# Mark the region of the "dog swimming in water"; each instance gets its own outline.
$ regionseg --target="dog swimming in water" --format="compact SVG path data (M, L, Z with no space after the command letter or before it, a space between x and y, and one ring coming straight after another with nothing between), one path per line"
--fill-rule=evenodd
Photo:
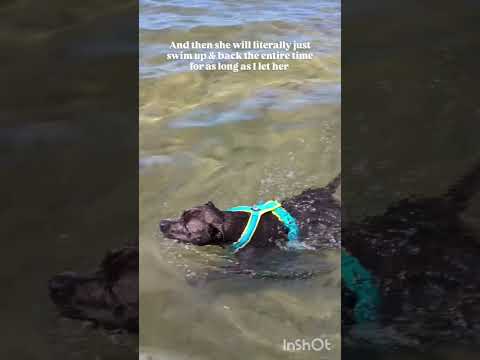
M184 211L179 219L160 221L160 229L167 238L196 245L216 245L228 248L241 258L260 257L267 251L275 248L304 243L308 249L341 248L342 268L342 327L347 335L351 327L359 323L372 322L385 325L398 324L402 331L426 342L457 337L466 339L476 337L480 328L480 260L480 239L462 220L461 215L480 188L480 164L476 164L472 170L450 187L444 195L435 198L415 199L405 199L388 207L385 213L370 217L356 223L345 224L341 230L341 205L333 195L340 182L340 175L323 188L306 190L299 195L280 202L273 201L249 207L241 206L222 211L210 202Z
M168 219L160 221L159 228L166 237L181 242L200 246L213 245L228 247L237 254L253 253L274 247L291 245L301 241L311 249L340 247L340 237L341 211L340 202L333 196L340 183L340 174L326 186L318 189L309 189L294 197L280 201L270 201L252 206L239 206L223 211L219 209L211 202L185 210L178 219Z
M89 273L83 274L75 272L63 272L52 277L48 283L50 297L64 317L88 321L98 326L109 329L121 329L134 333L138 333L139 295L138 277L139 269L138 244L134 243L108 252L104 257L98 269Z

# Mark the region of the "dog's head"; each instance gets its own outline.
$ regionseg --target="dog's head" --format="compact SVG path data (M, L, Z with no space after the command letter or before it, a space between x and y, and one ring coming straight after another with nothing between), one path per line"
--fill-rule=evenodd
M79 319L92 321L107 328L122 328L133 332L138 331L138 249L134 247L126 247L111 252L105 257L99 270L91 274L86 275L70 272L58 274L49 280L49 287L50 297L60 310L63 316Z
M176 219L161 220L159 226L162 233L168 238L180 241L181 242L194 244L199 246L213 244L221 244L224 239L224 226L225 216L223 212L217 208L211 201L206 204L189 209L183 212L180 218Z

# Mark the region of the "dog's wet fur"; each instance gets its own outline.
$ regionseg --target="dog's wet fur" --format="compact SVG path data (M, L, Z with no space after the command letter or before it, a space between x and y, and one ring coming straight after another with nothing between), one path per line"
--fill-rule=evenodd
M470 172L449 188L443 196L419 199L405 199L392 205L381 215L369 217L358 223L344 225L342 229L342 246L360 261L362 265L370 271L377 280L382 298L381 319L383 324L399 326L404 334L409 334L424 341L452 341L458 338L479 340L480 322L480 236L462 220L462 213L470 206L471 201L480 190L480 163L477 163ZM342 288L342 322L352 324L351 310L355 303L354 295Z
M296 219L300 229L300 235L302 241L312 248L339 247L340 243L340 229L341 209L339 201L333 195L340 182L340 175L325 187L318 189L309 189L296 196L282 201L282 206ZM161 232L168 238L182 242L201 246L208 245L216 245L224 247L232 244L238 240L245 227L249 217L247 213L222 211L215 206L211 201L203 205L194 207L183 212L180 218L162 220L159 225ZM241 250L240 253L254 252L255 250L283 246L287 243L287 231L282 223L273 214L269 213L262 216L261 220L248 246Z
M341 206L333 195L340 182L339 176L324 188L307 190L297 196L282 201L283 206L298 220L302 239L312 249L339 248L342 235L342 246L368 269L377 281L382 298L380 322L386 325L397 323L402 330L424 340L474 337L480 329L480 245L478 237L462 220L461 215L479 189L480 179L480 163L472 171L451 187L444 196L424 199L406 199L390 206L384 214L367 218L360 222L344 226L340 235ZM93 320L104 326L138 331L138 248L126 247L108 254L99 270L91 275L85 276L70 273L56 276L50 281L50 295L65 316ZM226 247L238 239L247 221L247 214L223 212L210 202L185 211L179 219L160 221L160 229L166 237L185 243L200 245L216 245ZM249 258L263 255L264 250L277 249L287 243L286 231L275 217L266 214L262 220L256 233L250 244L237 255L247 254ZM352 313L356 300L354 295L344 288L342 283L342 325L347 332L354 323Z
M104 258L98 270L88 274L82 274L71 272L61 273L51 278L48 285L51 299L57 306L63 316L71 318L90 321L96 325L109 329L122 329L132 332L138 332L138 282L139 266L138 246L130 245L109 252Z

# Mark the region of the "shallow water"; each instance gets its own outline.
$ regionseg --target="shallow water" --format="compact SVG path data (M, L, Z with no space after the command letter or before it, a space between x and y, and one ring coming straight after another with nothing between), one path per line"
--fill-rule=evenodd
M220 249L187 247L164 239L158 232L158 219L179 215L183 209L211 200L221 208L294 195L306 188L323 186L340 172L340 1L249 1L243 2L206 0L193 2L177 1L141 1L140 30L140 216L141 355L147 358L231 359L250 358L274 359L283 358L318 358L318 353L306 352L294 354L282 351L283 339L329 337L334 344L334 351L321 354L329 359L339 358L340 350L339 258L337 253L303 254L294 266L319 270L319 276L306 280L289 280L232 278L196 286L190 285L185 279L204 274L232 260ZM166 63L164 56L171 40L229 41L250 39L312 41L316 57L312 61L295 63L290 70L281 73L265 72L188 72L184 63Z

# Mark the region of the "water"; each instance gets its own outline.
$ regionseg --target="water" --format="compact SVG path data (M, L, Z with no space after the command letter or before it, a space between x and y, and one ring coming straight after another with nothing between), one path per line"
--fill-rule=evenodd
M306 188L323 186L340 171L340 1L219 1L141 1L140 20L140 284L141 357L155 359L245 359L319 358L316 352L290 353L282 351L283 339L329 337L335 349L324 357L338 360L340 353L340 306L339 259L337 253L305 254L292 266L319 270L321 274L309 280L286 280L233 278L197 286L190 285L186 279L207 273L232 260L221 249L189 247L173 243L160 235L157 226L159 219L177 215L184 209L211 200L220 208L294 195ZM284 40L311 41L315 57L313 61L297 62L286 72L190 72L185 62L166 62L165 57L170 41L199 41ZM291 271L279 265L274 271Z
M134 2L120 4L116 1L66 6L64 2L53 1L46 7L34 1L4 1L0 6L2 17L2 78L8 86L1 96L0 151L1 178L0 197L0 236L5 256L2 262L2 322L0 359L58 359L67 360L90 359L131 359L137 357L137 336L124 337L100 330L92 329L81 322L61 318L48 296L47 281L52 275L66 270L87 271L95 269L108 249L120 246L121 242L135 238L137 209L137 183L131 181L137 165L137 149L131 139L136 139L137 114L127 110L134 108L138 89L130 86L136 82L137 64L136 12Z
M340 170L340 128L339 3L324 1L241 1L191 2L142 2L141 28L141 151L140 155L142 247L142 359L222 358L289 358L281 349L283 337L328 335L338 342L339 271L335 254L305 254L300 265L326 271L310 281L231 280L196 288L186 284L188 274L205 272L229 260L221 250L189 248L170 243L158 235L156 224L160 217L175 215L184 208L211 198L221 207L295 194L308 186L322 186ZM8 92L2 95L0 150L2 171L0 236L5 242L3 316L1 358L54 359L136 358L136 340L89 328L80 322L60 318L47 295L46 283L51 274L68 269L88 271L96 266L106 250L134 237L130 220L136 216L136 184L132 184L124 162L138 163L136 149L129 148L129 138L138 131L128 121L123 105L136 98L136 88L124 86L122 74L136 79L136 68L124 70L136 48L136 38L128 40L129 5L112 1L99 3L92 16L86 13L87 4L65 7L62 1L49 2L48 9L38 2L14 0L2 3L2 73L8 75ZM467 94L462 87L474 83L474 77L461 71L477 58L463 48L478 38L472 24L478 23L475 18L455 23L460 34L447 37L447 46L437 43L453 13L445 11L432 18L430 9L409 5L424 14L414 18L431 29L429 36L412 36L411 62L394 65L407 71L398 73L394 81L379 81L378 87L384 94L409 77L407 87L395 106L379 100L377 112L389 114L410 132L402 111L407 103L428 105L430 100L421 96L436 88L444 105L437 109L443 114L435 137L427 127L415 138L403 137L398 156L408 166L435 174L443 164L427 161L438 156L459 168L444 184L425 180L412 192L410 180L399 195L394 187L378 192L400 198L412 193L439 195L466 168L470 145L478 141L471 128L470 105L476 103L476 83ZM312 40L317 57L309 63L298 63L287 73L187 73L182 63L166 63L163 58L170 40L232 40L248 38ZM389 42L392 35L399 37L412 25L370 15L367 8L378 8L378 4L363 2L357 41L361 45L366 40ZM406 353L410 358L475 359L479 349L447 346L436 351ZM370 46L351 62L359 66L378 61ZM377 144L385 144L383 132L378 134L378 143L364 143L373 159L384 160ZM433 57L439 60L427 68L441 75L430 83L420 65ZM405 48L387 51L391 65L405 53ZM414 144L427 142L430 153L409 150ZM292 354L292 358L319 358L317 353ZM381 77L381 73L359 70L366 78ZM391 199L381 200L374 210L380 213ZM432 113L418 111L418 119L434 117ZM401 4L392 12L411 14ZM364 94L361 80L355 94ZM478 204L468 217L478 216ZM392 359L407 357L403 354L391 355ZM338 359L338 350L327 357ZM456 144L454 152L444 144ZM418 49L425 49L419 62Z

